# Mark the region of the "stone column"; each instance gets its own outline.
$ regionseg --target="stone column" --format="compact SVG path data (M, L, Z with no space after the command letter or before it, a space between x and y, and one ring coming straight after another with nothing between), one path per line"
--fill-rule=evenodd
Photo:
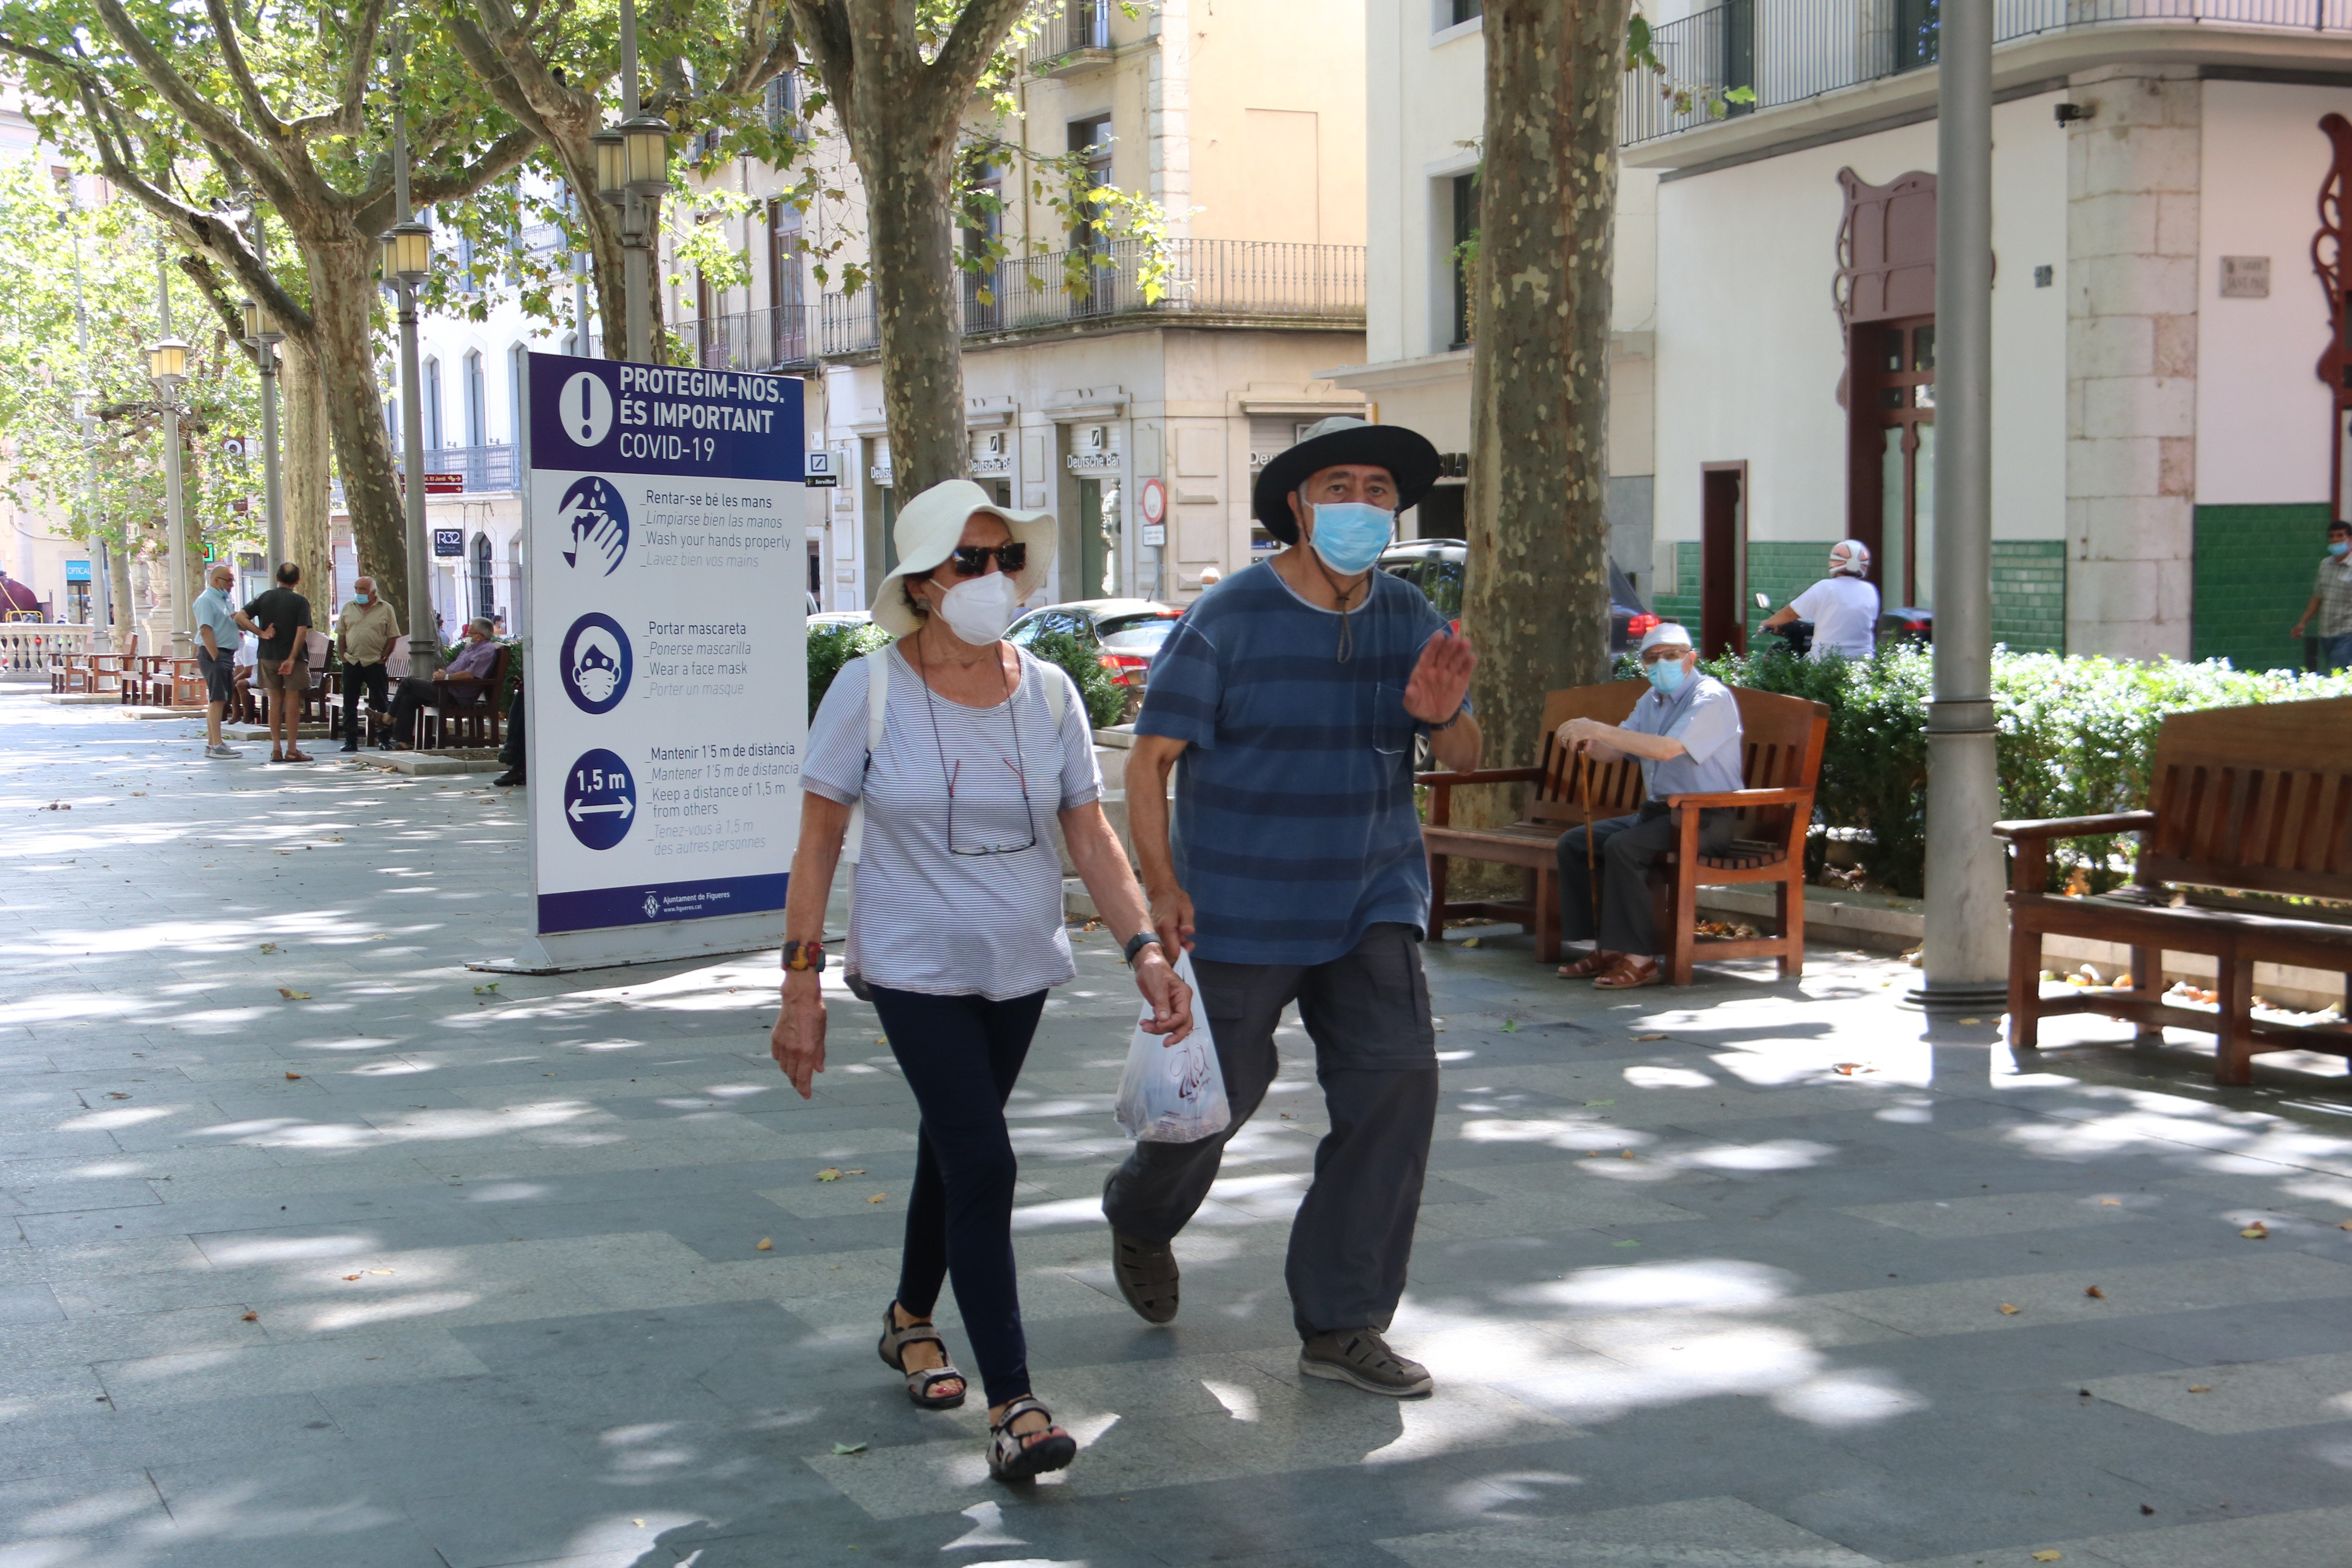
M2093 112L2068 127L2067 521L2071 554L2067 651L2142 658L2189 656L2192 583L2201 91L2192 68L2108 67L2073 77L2070 96Z

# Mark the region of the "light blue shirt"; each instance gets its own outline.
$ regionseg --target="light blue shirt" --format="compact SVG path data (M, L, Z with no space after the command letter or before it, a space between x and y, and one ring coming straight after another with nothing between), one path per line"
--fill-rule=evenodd
M1694 672L1671 700L1654 689L1641 697L1622 728L1638 732L1672 738L1683 743L1685 754L1663 761L1643 760L1641 763L1649 799L1663 804L1668 796L1682 794L1714 794L1743 788L1741 722L1734 693L1713 678Z
M223 651L233 653L238 645L241 635L235 619L235 610L226 594L220 589L208 587L195 597L192 606L194 626L209 626L213 628L217 645ZM202 638L198 637L198 647L202 647Z

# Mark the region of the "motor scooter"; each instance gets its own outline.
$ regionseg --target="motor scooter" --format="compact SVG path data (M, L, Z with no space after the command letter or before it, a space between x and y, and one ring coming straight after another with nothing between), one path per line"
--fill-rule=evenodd
M1768 629L1770 635L1781 639L1782 650L1794 657L1802 658L1809 656L1816 626L1810 620L1799 619ZM1769 611L1770 604L1767 595L1759 591L1754 595L1758 608Z

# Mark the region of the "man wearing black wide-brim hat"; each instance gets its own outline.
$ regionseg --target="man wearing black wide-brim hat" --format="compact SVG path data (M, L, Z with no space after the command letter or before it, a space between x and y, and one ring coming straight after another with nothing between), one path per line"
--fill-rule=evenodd
M1300 1372L1404 1397L1430 1392L1427 1369L1391 1352L1383 1338L1403 1289L1438 1097L1433 1031L1419 951L1431 895L1411 776L1415 736L1426 734L1442 766L1475 770L1481 741L1465 696L1476 658L1415 587L1375 568L1402 510L1418 503L1438 477L1437 452L1413 431L1335 416L1265 466L1254 489L1255 517L1288 548L1229 577L1194 604L1157 658L1128 765L1129 825L1160 941L1190 948L1234 1118L1225 1132L1192 1144L1140 1142L1105 1187L1118 1284L1129 1305L1153 1323L1176 1316L1180 1279L1171 1243L1210 1192L1224 1144L1259 1106L1278 1068L1273 1033L1293 1000L1312 1039L1330 1122L1291 1234L1286 1277L1302 1343ZM1165 785L1179 755L1172 850Z

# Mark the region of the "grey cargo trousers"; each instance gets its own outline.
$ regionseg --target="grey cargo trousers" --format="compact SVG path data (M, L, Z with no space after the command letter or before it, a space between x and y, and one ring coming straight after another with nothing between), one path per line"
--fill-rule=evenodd
M1223 1133L1190 1145L1139 1142L1107 1186L1102 1209L1115 1228L1149 1242L1171 1241L1195 1214L1217 1177L1223 1147L1259 1107L1279 1067L1274 1035L1286 1005L1296 999L1315 1053L1331 1129L1317 1148L1312 1181L1294 1220L1285 1273L1301 1339L1329 1331L1389 1325L1404 1287L1437 1106L1438 1075L1430 1005L1415 926L1375 924L1349 954L1317 965L1255 965L1193 959L1201 1005L1209 1021L1232 1110L1232 1123Z

